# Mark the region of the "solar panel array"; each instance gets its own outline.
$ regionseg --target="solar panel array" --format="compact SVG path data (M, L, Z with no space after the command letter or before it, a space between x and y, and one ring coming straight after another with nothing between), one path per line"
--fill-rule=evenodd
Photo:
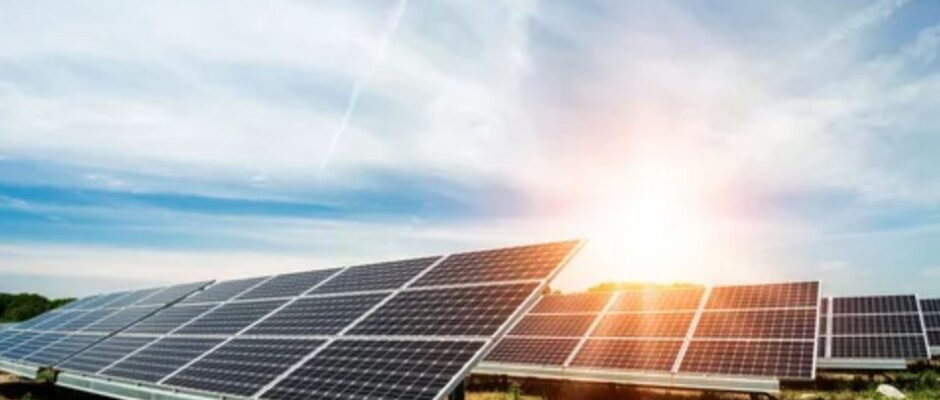
M936 298L932 299L921 299L921 308L924 320L925 327L932 356L940 356L940 298Z
M0 333L0 358L38 366L50 366L75 354L87 347L144 318L171 303L209 284L208 281L195 283L92 296L79 299L58 309L43 314Z
M527 305L536 300L541 290L578 247L578 242L570 241L451 255L220 282L150 316L56 365L62 372L127 381L133 384L217 396L237 396L270 399L438 399L451 390Z
M820 305L820 347L818 354L819 358L848 360L883 359L914 360L930 358L919 304L916 295L891 295L887 296L846 297L832 297L824 299Z
M637 372L647 374L672 374L757 377L788 379L812 379L815 375L814 353L816 342L817 304L819 300L819 282L803 282L764 285L668 288L630 291L546 296L530 310L486 358L486 365L537 366L541 377L550 376L554 370L560 375L567 371ZM505 368L506 374L513 374L519 368ZM501 371L498 367L487 371Z

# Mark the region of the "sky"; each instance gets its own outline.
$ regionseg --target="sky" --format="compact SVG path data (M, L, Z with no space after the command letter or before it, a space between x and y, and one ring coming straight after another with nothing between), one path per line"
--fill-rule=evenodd
M940 2L925 0L750 1L492 0L483 8L478 1L252 1L68 2L38 0L0 3L0 290L72 296L208 278L224 279L568 238L587 238L586 245L552 285L575 291L603 281L738 283L819 279L832 295L910 292L940 297L940 60Z

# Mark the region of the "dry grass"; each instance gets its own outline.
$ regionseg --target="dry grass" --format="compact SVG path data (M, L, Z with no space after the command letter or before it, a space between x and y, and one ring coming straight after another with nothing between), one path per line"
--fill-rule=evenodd
M467 400L512 400L508 395L504 393L492 392L482 392L478 393L467 393ZM543 400L541 397L528 395L523 395L516 398L519 400Z

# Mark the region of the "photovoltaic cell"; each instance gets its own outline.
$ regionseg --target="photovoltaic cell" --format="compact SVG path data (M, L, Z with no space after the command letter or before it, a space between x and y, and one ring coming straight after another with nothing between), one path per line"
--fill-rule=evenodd
M217 302L227 301L267 279L269 277L259 277L253 278L219 282L181 301L181 304Z
M922 311L926 313L940 313L940 299L921 299L922 307Z
M28 328L30 329L40 331L47 331L56 329L69 322L90 313L87 311L65 311L51 315L50 318L46 318L38 322L33 326Z
M681 340L644 340L622 339L590 339L585 344L572 362L572 366L640 371L656 371L667 372L671 370L681 347L683 343Z
M120 299L122 297L129 294L129 292L119 292L115 293L106 294L99 296L93 300L83 306L87 309L94 309L106 307Z
M65 335L52 333L46 333L44 334L40 334L27 341L23 342L18 346L7 348L9 349L1 354L8 359L18 360L55 342L62 339Z
M100 372L103 375L138 381L153 383L157 382L209 350L223 341L223 339L165 337L120 362Z
M53 311L67 311L84 309L86 305L96 300L101 295L94 295L81 298L71 302Z
M604 309L612 296L612 293L577 293L579 294L549 295L544 296L530 312L530 314L539 313L582 313L599 312Z
M336 273L340 269L326 269L322 270L318 270L279 275L264 283L239 296L238 299L258 299L267 298L290 297L296 296L306 292L315 286Z
M147 306L145 307L136 307L126 308L116 312L82 329L82 331L90 332L113 333L155 312L160 307L156 306Z
M376 340L372 341L336 340L261 396L262 399L282 400L318 399L322 400L343 399L425 400L435 400L446 386L483 346L484 341L464 341Z
M533 245L457 254L449 256L417 281L416 286L432 286L488 282L543 279L548 277L578 245L577 240L543 245Z
M415 259L388 262L351 267L312 292L316 294L362 291L383 290L398 288L411 280L421 272L429 267L442 257L428 257Z
M848 297L832 298L834 314L858 314L909 313L917 313L918 309L916 297L908 295L897 295L893 296Z
M162 305L174 303L193 292L202 288L212 283L210 280L170 286L148 297L141 299L134 305Z
M940 299L921 299L921 309L923 313L925 327L928 338L929 346L936 348L940 347ZM940 354L934 349L932 349L934 355Z
M527 338L507 337L498 344L487 357L487 361L506 363L562 366L579 343L579 339Z
M165 383L170 385L193 389L248 397L252 395L325 342L324 340L301 339L271 339L239 338L226 343L195 363L187 367L169 379Z
M203 305L178 305L166 308L126 329L125 332L130 333L165 334L182 325L196 318L216 306L212 304L205 304Z
M827 331L824 337L828 339L830 358L843 360L890 359L908 360L928 358L928 346L916 296L912 295L889 295L885 296L845 297L831 298L833 314L829 316L832 324L830 337Z
M691 341L680 368L681 372L752 376L773 376L794 379L809 379L813 377L814 359L814 341L790 342L715 341Z
M93 374L104 368L125 356L155 340L154 338L136 337L126 337L116 336L107 339L89 348L59 364L59 368L64 371L88 373Z
M833 358L862 358L885 359L924 359L929 358L922 333L920 336L853 336L847 337L833 336L831 340L832 344L831 354Z
M612 307L612 311L645 311L668 310L689 310L693 311L698 308L705 291L703 287L696 287L692 288L626 291L622 293L618 298Z
M69 335L61 340L43 349L31 354L23 359L36 364L46 366L53 365L82 350L87 347L104 338L104 335Z
M694 313L688 312L673 313L625 314L608 314L603 317L592 335L596 337L675 337L681 338L685 337L694 317Z
M70 319L69 321L51 328L49 330L57 332L74 332L79 331L108 317L118 311L114 309L99 309L95 310L89 311L78 317Z
M348 332L354 335L435 335L484 336L493 335L538 287L535 283L516 284L440 289L401 292Z
M556 336L579 337L584 335L588 330L595 319L595 315L527 315L510 331L510 335L527 336Z
M815 333L817 317L816 309L780 309L772 310L721 312L708 311L703 313L694 336L702 338L722 338L726 337L747 338L811 339L816 337Z
M921 324L920 316L916 314L906 314L902 315L857 315L833 316L833 335L891 334L902 334L906 333L915 334L922 334L923 330Z
M175 332L176 334L205 335L229 335L234 334L254 323L286 302L286 300L266 300L260 301L237 303L227 303L207 313Z
M763 285L728 286L713 288L706 306L707 309L775 308L792 307L817 307L819 292L819 282L800 282L796 283L787 283Z
M337 334L390 294L380 294L302 298L280 310L249 330L245 335L330 335Z
M131 305L147 297L156 293L163 288L153 288L151 289L144 289L131 292L124 296L123 296L116 300L107 304L107 307L115 308L118 307L126 307Z

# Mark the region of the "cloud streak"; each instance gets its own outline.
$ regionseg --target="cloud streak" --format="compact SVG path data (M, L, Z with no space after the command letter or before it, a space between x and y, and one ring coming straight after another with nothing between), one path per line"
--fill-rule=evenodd
M349 121L356 109L363 86L367 83L378 67L384 57L388 47L393 39L406 12L408 4L408 0L400 0L394 10L392 14L388 28L382 35L377 46L376 53L363 75L355 82L352 89L344 112L337 127L332 136L320 166L321 173L326 171L343 135L348 127Z

